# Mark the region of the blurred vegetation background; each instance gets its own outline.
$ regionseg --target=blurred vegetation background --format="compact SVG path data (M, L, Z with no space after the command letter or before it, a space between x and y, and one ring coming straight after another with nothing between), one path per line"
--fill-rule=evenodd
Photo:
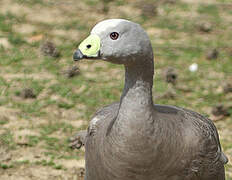
M232 0L124 0L10 0L0 0L0 180L15 179L19 180L36 179L52 180L63 179L83 179L84 171L84 150L73 150L68 147L68 140L76 131L86 128L91 117L98 108L119 100L123 86L124 72L123 67L100 61L83 61L77 64L72 61L72 54L82 40L86 37L93 26L101 20L111 18L122 18L134 21L142 25L147 32L152 42L155 60L154 99L155 103L180 106L197 111L211 118L218 128L223 148L230 161L226 166L226 172L227 180L232 180L232 41Z

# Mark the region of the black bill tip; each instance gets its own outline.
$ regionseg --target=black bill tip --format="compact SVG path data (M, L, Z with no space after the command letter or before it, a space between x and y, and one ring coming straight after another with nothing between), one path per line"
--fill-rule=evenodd
M84 58L84 56L80 50L79 49L75 51L73 55L73 59L74 61L78 61Z

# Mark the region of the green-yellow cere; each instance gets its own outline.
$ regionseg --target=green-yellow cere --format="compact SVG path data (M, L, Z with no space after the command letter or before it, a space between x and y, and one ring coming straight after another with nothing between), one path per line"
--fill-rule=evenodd
M97 57L98 55L98 53L100 49L100 40L99 36L95 35L91 35L89 36L79 45L79 49L82 53L84 55L88 57ZM92 47L87 46L89 45Z

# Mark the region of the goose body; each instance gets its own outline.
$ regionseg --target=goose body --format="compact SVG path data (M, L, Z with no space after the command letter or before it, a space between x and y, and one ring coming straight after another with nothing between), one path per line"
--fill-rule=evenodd
M74 55L74 59L77 60L84 58L101 58L106 61L125 65L125 86L121 97L120 102L112 104L103 108L96 113L90 122L89 128L85 135L85 149L86 171L85 180L225 180L224 166L227 162L227 158L222 151L217 131L212 121L205 117L195 112L185 109L173 106L158 105L153 103L152 92L154 68L153 63L153 54L150 42L148 37L144 30L137 24L126 20L116 19L102 21L93 28L90 36L81 45ZM96 50L91 50L92 46Z
M112 121L116 118L119 105L119 103L115 103L104 108L97 112L93 119L97 118L95 134L87 132L85 148L89 150L86 153L86 179L102 180L126 179L143 180L198 180L203 177L206 177L202 180L224 180L224 165L228 160L221 150L218 135L215 127L210 120L195 112L181 108L172 106L154 105L154 116L158 126L151 128L155 131L147 131L143 132L143 137L139 138L137 134L126 137L125 141L121 146L115 142L114 138L105 136ZM138 127L137 132L142 131ZM179 130L175 132L170 129ZM112 135L113 137L117 135Z

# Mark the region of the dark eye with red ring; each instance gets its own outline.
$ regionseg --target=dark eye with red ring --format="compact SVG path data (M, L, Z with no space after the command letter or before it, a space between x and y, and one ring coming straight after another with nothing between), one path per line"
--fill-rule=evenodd
M116 32L112 32L110 35L110 38L113 40L117 40L119 36L120 35Z

